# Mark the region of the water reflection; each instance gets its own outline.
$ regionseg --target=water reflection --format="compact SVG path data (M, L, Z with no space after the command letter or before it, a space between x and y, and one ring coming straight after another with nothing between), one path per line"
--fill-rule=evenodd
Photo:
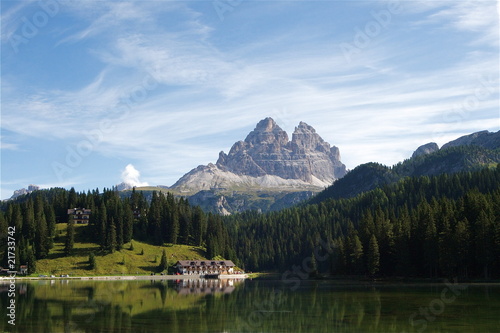
M174 280L174 288L180 295L195 294L215 294L219 293L228 294L232 293L235 289L235 285L244 282L240 279L238 280L230 279L184 279L180 280Z
M297 290L292 291L289 285L280 281L260 281L180 279L176 281L157 280L135 281L84 281L50 280L27 283L16 282L16 327L9 326L4 318L0 322L0 332L214 332L390 332L417 332L422 326L412 325L409 320L411 314L430 304L441 295L443 285L407 286L340 285L331 281L303 281ZM498 327L497 315L500 311L500 286L470 287L445 308L441 314L432 321L427 322L427 332L468 331L495 331ZM6 309L8 298L4 286L0 285L0 309Z

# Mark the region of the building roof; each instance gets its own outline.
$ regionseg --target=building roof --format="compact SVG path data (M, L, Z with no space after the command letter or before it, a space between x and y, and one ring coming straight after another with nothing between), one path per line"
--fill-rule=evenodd
M196 266L194 267L211 266L218 266L233 267L236 265L230 260L180 260L175 264L178 266L187 267L191 267Z
M91 214L91 209L79 208L72 208L67 210L67 214L73 214L77 213L84 214Z

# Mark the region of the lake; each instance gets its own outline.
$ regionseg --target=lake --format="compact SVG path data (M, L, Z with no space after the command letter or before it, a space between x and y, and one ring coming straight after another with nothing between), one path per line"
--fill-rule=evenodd
M6 316L9 299L7 285L0 285L0 303L3 317L0 323L0 332L227 332L447 332L498 332L500 328L500 285L465 285L449 283L431 284L392 284L350 283L334 281L291 281L286 282L269 280L160 280L104 281L55 279L24 282L16 281L16 326L8 325Z

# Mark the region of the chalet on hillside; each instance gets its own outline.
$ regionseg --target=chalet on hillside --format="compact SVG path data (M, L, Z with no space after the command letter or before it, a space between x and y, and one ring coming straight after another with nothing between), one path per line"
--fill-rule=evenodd
M71 209L68 209L67 213L69 214L67 215L73 216L73 219L76 224L88 224L91 213L91 209L79 208L75 208Z
M26 265L21 265L20 268L20 274L27 275L28 273L28 266Z
M232 261L228 260L181 260L176 262L175 266L179 274L188 275L195 275L218 274L232 274L234 270L235 265Z

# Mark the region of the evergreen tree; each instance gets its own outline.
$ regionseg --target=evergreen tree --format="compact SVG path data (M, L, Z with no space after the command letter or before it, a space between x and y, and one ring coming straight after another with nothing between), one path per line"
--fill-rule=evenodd
M191 245L197 246L201 246L203 237L203 227L206 223L205 220L205 216L203 212L200 207L195 207L194 209L192 225L192 238L193 240Z
M69 192L68 195L68 207L71 208L78 208L78 201L77 194L74 188L72 187Z
M125 205L124 209L123 222L123 243L127 243L131 241L133 236L133 227L134 217L133 212L129 205Z
M89 267L92 271L93 270L97 268L95 256L94 252L91 252L89 255Z
M27 257L26 261L28 268L28 274L32 274L36 272L36 260L34 252L32 246L28 246L27 249Z
M311 256L311 274L309 275L313 276L317 276L318 272L318 263L314 251L312 251Z
M36 215L36 220L37 228L35 236L35 240L36 258L41 259L45 258L48 254L49 246L49 238L45 216L43 210Z
M377 240L375 236L376 235L372 235L370 239L368 251L367 256L367 267L368 273L370 276L374 276L378 273L380 264L380 256L378 244Z
M111 218L110 224L109 224L107 237L106 248L108 252L113 253L114 253L117 248L116 228L114 222L114 218Z
M22 212L23 210L23 217L24 235L26 239L34 239L35 237L36 230L37 228L35 220L35 215L34 204L31 198L23 205Z
M476 221L476 257L478 261L479 271L482 271L483 277L488 280L489 276L490 268L493 262L493 231L491 227L492 223L487 213L482 209Z
M74 247L74 243L75 229L73 216L71 215L67 224L66 238L65 247L64 251L66 256L70 256L72 253Z
M155 190L152 199L150 209L148 213L148 232L153 241L157 245L162 245L164 241L164 236L162 232L162 212L161 199Z
M107 214L107 210L106 206L104 202L102 202L99 211L98 226L99 224L99 243L101 247L101 249L105 250L107 246L108 228L109 230Z
M162 255L159 266L158 267L158 272L162 272L166 270L167 270L168 266L166 250L164 248L162 254Z
M349 252L350 259L350 263L351 273L358 274L362 274L363 272L363 246L356 232L350 238L350 254Z
M465 217L464 219L458 222L455 228L454 239L454 244L453 248L457 250L455 254L457 262L456 266L460 276L468 278L469 268L471 259L470 258L470 249L471 245L470 240L469 223Z
M49 249L53 248L54 244L54 240L56 227L56 218L54 210L53 205L49 204L45 205L45 215L47 224L48 232L48 247Z

